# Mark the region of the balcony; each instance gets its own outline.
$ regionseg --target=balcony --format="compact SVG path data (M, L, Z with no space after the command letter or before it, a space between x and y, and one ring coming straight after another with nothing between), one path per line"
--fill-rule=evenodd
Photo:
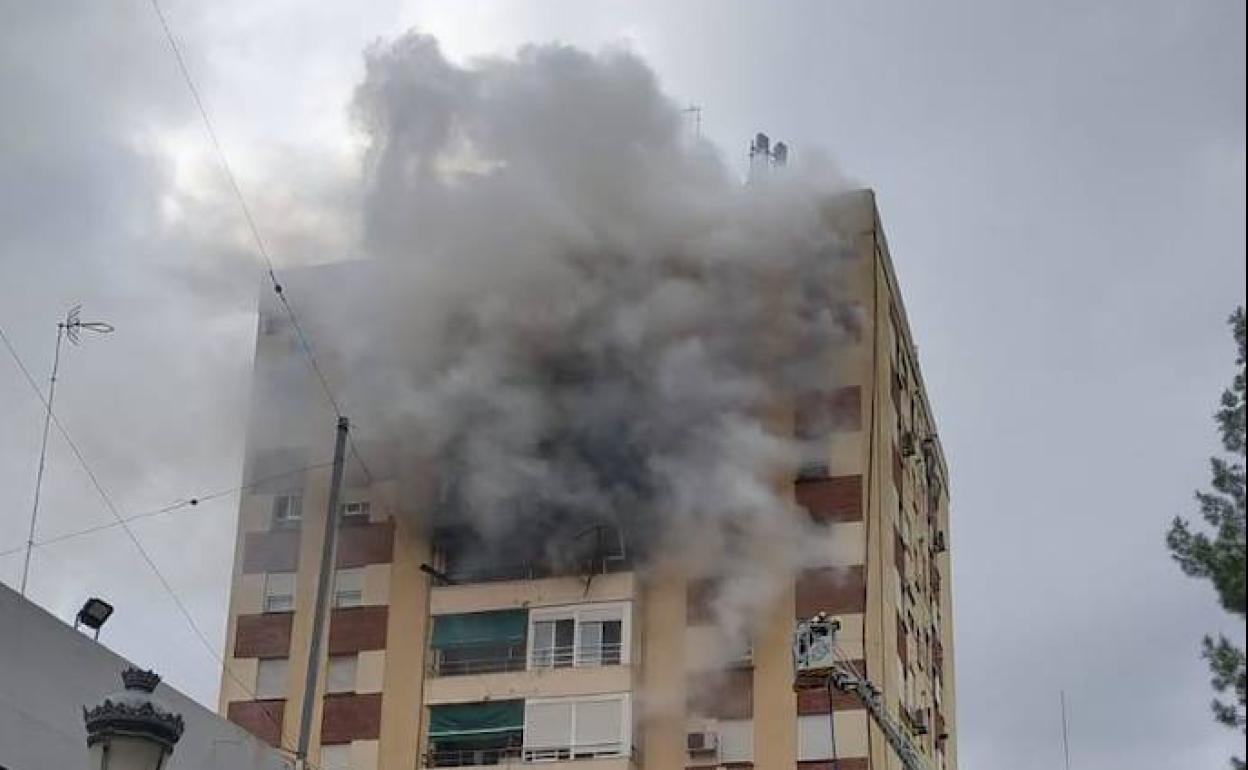
M598 644L576 646L566 645L534 650L530 658L531 667L535 670L561 668L590 668L621 665L623 646L620 642L605 642Z
M434 676L442 677L491 674L524 671L527 664L526 645L520 644L480 644L434 650L431 672Z

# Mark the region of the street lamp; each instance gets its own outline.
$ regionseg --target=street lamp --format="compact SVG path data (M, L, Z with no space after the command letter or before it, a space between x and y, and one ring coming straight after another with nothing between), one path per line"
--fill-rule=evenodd
M79 611L75 619L75 630L81 625L94 630L94 638L98 640L100 629L113 613L114 609L112 605L97 597L92 597L87 600Z
M154 673L131 667L121 673L125 690L106 697L103 703L93 708L83 708L91 770L163 770L184 730L184 720L151 695L161 679Z

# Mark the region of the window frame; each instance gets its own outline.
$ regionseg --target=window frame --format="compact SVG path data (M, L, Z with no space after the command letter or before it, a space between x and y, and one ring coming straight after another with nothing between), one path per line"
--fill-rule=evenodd
M337 655L329 655L326 661L325 688L325 694L330 695L353 694L358 692L358 680L359 658L358 653ZM340 688L332 686L333 678L332 674L335 661L340 663L350 661L351 673L349 687Z
M288 696L288 689L290 669L288 656L279 658L260 658L257 662L255 686L253 694L256 700L274 700L283 699ZM280 673L275 674L271 673L267 676L276 676L276 681L271 681L262 673L262 669L281 665ZM266 684L275 685L272 687L266 686Z
M261 609L262 613L294 612L296 607L297 583L297 572L265 572L264 577L264 584L262 588ZM270 590L274 576L289 576L290 583L289 592L274 592ZM289 607L277 609L273 608L270 603L273 598L289 597Z
M276 530L300 528L303 520L302 510L303 496L299 492L274 495L270 512L272 528ZM290 513L292 506L298 510L293 517Z
M355 567L351 568L338 568L334 570L331 603L332 609L341 609L364 606L366 605L365 598L366 576L364 567ZM358 575L359 584L357 588L350 588L344 589L340 587L339 580L345 575L354 577ZM343 601L344 594L358 594L358 598L351 601Z
M528 666L530 670L562 668L595 668L614 665L625 666L631 665L631 630L632 601L590 603L529 609L527 638ZM574 625L572 645L573 653L571 665L538 664L537 628L540 623L557 622L561 620L572 620ZM620 621L619 653L617 662L603 663L603 642L599 642L597 662L584 657L583 628L591 623ZM597 617L605 613L613 615L608 619Z
M564 760L618 757L631 757L633 753L633 724L630 692L564 697L531 698L525 699L525 715L524 728L525 744L522 750L523 762L541 763ZM578 706L583 703L619 702L620 706L620 723L617 735L618 751L598 753L578 752L576 743ZM530 733L530 707L571 705L571 717L566 732L568 743L560 746L532 746L527 743Z

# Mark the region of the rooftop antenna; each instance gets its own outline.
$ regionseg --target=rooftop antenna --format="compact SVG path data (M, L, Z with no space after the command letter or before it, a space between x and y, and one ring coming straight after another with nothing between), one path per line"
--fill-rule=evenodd
M42 481L45 471L48 436L52 417L62 340L67 338L74 346L79 343L81 330L85 330L100 334L108 334L115 330L112 325L101 321L83 322L80 317L81 304L72 306L64 320L57 323L57 335L44 420L34 494L20 587L20 595L25 596L26 592L39 508Z
M694 126L694 133L695 139L701 139L702 108L698 105L691 103L689 106L681 110L682 113L689 115L693 118Z

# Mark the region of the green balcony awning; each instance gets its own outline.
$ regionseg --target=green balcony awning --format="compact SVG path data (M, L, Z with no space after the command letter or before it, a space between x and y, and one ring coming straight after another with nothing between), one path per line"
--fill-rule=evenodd
M524 716L524 700L519 700L434 706L430 708L429 738L455 738L523 730Z
M435 616L431 646L435 649L442 649L492 643L523 643L527 637L528 616L526 610L516 610Z

